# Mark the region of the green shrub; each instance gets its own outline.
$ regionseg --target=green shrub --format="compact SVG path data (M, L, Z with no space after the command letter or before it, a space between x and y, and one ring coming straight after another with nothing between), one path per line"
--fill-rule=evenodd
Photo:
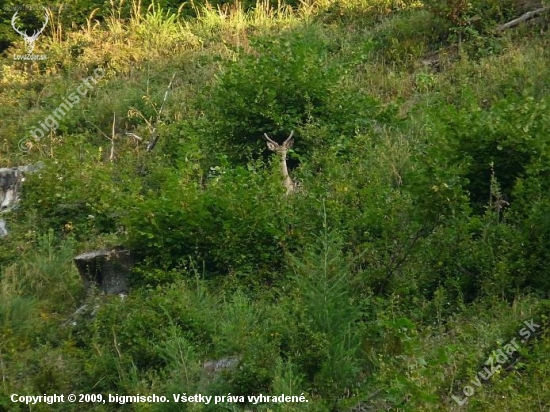
M479 31L481 27L489 27L502 20L511 18L516 9L517 0L507 0L503 1L497 0L476 0L472 1L460 0L429 0L424 2L427 8L432 12L438 16L448 20L457 28L469 26Z
M338 94L335 92L340 75L336 66L331 63L328 51L329 40L318 26L313 25L293 29L276 36L255 38L251 40L251 53L238 53L236 61L229 64L220 77L219 82L210 93L207 109L208 121L212 123L211 137L218 140L211 143L211 148L222 146L233 158L244 159L250 151L250 145L256 149L263 145L261 137L266 131L274 140L288 136L290 131L328 115L327 108Z
M167 178L161 185L159 193L145 201L133 205L125 223L129 234L129 244L137 255L154 265L170 268L191 258L200 264L204 263L209 274L233 274L251 276L250 280L257 284L263 283L266 272L278 272L283 266L283 248L286 244L285 203L279 201L282 187L279 181L265 180L265 174L238 168L224 171L222 175L210 181L206 189L181 186L176 178Z
M432 119L437 119L440 134L445 136L444 140L453 147L448 159L450 164L467 163L466 170L463 176L469 183L464 187L469 191L472 204L478 212L486 204L490 194L491 173L493 169L497 177L505 200L512 201L512 190L517 179L523 177L534 162L539 165L540 159L548 159L550 155L543 138L548 132L547 109L549 102L547 98L535 99L529 89L520 94L510 91L507 97L495 103L487 109L478 104L471 94L465 93L465 98L459 109L449 105L436 108Z
M22 206L25 210L34 212L41 226L54 229L58 233L64 231L68 233L72 232L79 237L89 234L90 230L95 229L99 232L114 232L116 228L116 222L117 212L115 204L111 202L115 198L120 198L123 193L115 191L115 184L111 177L111 164L102 164L103 156L101 149L90 153L91 149L85 155L90 162L82 166L81 154L68 154L65 158L62 154L58 160L46 163L44 170L29 177L26 183ZM100 162L94 162L94 158L99 158Z

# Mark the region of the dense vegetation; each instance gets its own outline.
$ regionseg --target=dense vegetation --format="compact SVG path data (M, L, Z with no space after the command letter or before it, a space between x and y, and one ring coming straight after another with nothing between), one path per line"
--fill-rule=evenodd
M550 410L549 363L550 219L550 43L547 13L506 31L496 27L544 4L536 1L343 0L337 1L186 4L178 2L71 1L51 12L49 27L37 41L35 52L48 54L46 61L14 61L12 55L23 52L25 46L10 24L13 8L2 8L0 28L0 167L44 162L46 168L27 177L20 207L5 217L11 234L0 240L0 411L29 411L31 407L9 401L11 395L70 394L171 395L175 393L244 396L245 402L217 404L36 404L31 410L218 411L427 411ZM123 244L132 250L136 261L127 298L86 294L72 260L80 252ZM539 327L492 377L477 386L472 383L491 355L513 340L531 318ZM103 74L83 98L39 140L30 135L93 72ZM294 130L295 144L289 155L290 176L301 185L296 193L285 195L279 161L265 146L264 132L280 143ZM247 395L304 395L309 403L249 404ZM205 361L238 358L238 365L213 374L203 367ZM41 18L31 8L20 15L29 27ZM476 390L462 407L452 398L463 399L468 384Z

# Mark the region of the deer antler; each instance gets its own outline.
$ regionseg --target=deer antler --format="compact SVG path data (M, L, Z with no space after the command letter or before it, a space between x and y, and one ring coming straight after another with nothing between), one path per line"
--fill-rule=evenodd
M267 134L268 133L264 133L264 138L269 142L277 146L279 146L279 144L272 140ZM289 136L282 144L283 146L285 145L292 139L294 131L291 131L290 135Z
M275 142L271 139L269 137L266 132L265 134L264 132L264 138L269 142L273 144L278 146L278 143Z
M285 145L292 139L294 131L292 130L289 136L283 143L283 145Z

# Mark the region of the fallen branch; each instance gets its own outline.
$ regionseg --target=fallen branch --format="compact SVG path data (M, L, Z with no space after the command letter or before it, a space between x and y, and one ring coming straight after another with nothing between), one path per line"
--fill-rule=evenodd
M548 7L543 7L526 13L519 17L507 23L501 25L496 28L496 32L501 32L505 30L516 26L523 22L546 12L550 11L550 6L546 6Z

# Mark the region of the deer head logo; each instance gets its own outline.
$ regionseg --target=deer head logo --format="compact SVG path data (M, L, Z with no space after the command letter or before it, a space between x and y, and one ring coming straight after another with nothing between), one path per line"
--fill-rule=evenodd
M16 32L22 36L25 42L26 49L28 54L32 54L37 39L43 31L48 23L49 19L48 14L48 9L44 8L45 12L44 17L45 17L45 21L43 25L39 30L35 30L30 37L26 32L21 30L17 28L16 23L18 16L18 12L16 11L11 20L12 26Z

